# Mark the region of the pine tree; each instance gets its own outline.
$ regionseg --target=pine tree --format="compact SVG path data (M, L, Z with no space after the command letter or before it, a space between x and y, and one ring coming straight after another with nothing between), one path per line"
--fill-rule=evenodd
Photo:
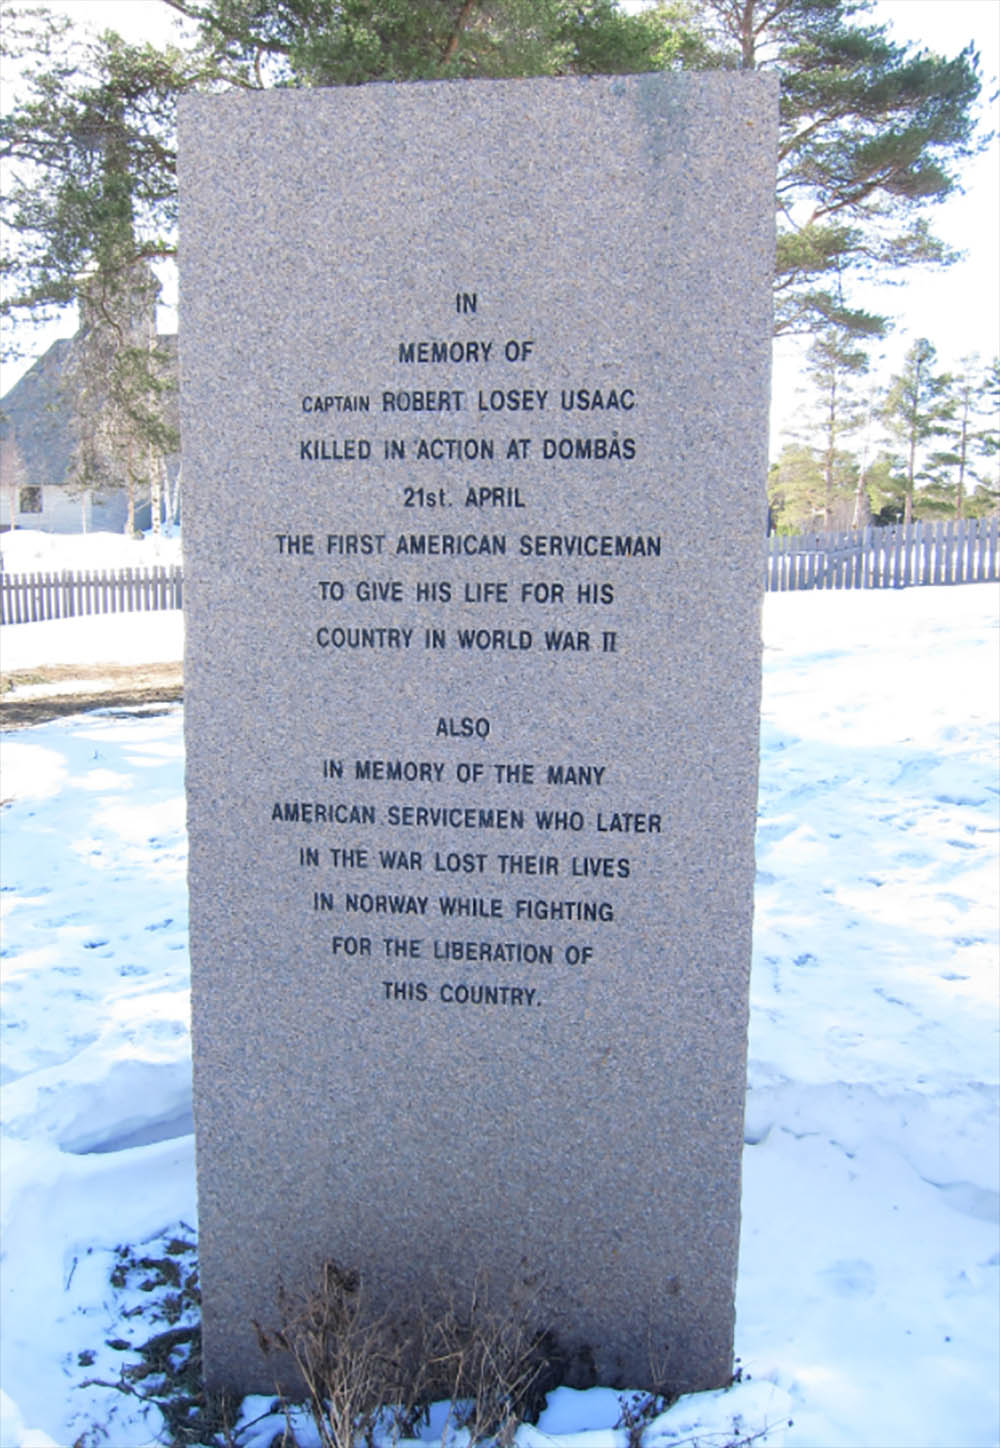
M173 385L155 331L156 282L149 263L175 254L176 191L173 128L177 92L197 76L198 68L175 51L129 46L110 32L94 42L79 43L68 23L37 15L26 32L12 28L4 34L8 53L31 52L37 59L27 78L27 97L0 120L3 153L13 165L13 181L2 203L10 251L3 256L3 313L41 322L73 300L79 302L80 326L66 385L77 438L72 470L79 488L99 488L124 482L128 493L128 528L133 530L136 498L147 486L154 496L154 527L158 527L166 456L179 445L169 396Z
M3 57L7 61L35 57L26 67L24 98L0 119L0 150L13 176L1 202L5 233L3 315L45 322L99 275L105 292L117 275L127 281L136 263L175 256L177 199L174 130L177 95L204 74L200 61L177 50L128 45L110 31L93 41L76 40L71 23L34 11L23 28L13 24L3 29Z
M845 304L840 283L851 274L892 272L913 263L942 262L955 259L930 231L925 214L928 205L941 202L956 188L955 164L976 151L974 106L979 92L978 59L971 44L950 60L889 41L885 27L864 22L872 7L867 0L696 0L706 42L720 63L744 69L771 69L781 76L781 128L777 200L779 230L776 281L776 330L808 333L827 320L864 327L864 316Z
M858 431L867 419L866 401L859 394L857 383L870 370L870 358L865 346L856 339L859 328L857 320L851 326L838 316L824 321L817 330L806 357L806 370L818 393L821 411L822 446L821 455L824 484L824 522L827 529L833 528L838 491L843 485L843 468L837 463L843 452L844 439ZM869 337L881 336L885 329L877 319L870 319L867 329Z
M981 470L979 475L983 480L980 485L985 494L985 501L991 514L1000 511L1000 357L994 357L984 377L981 394L984 424L980 429L975 445Z
M704 58L704 48L682 0L635 14L622 11L617 0L421 0L284 0L278 5L259 0L165 0L175 10L199 24L203 41L220 73L233 83L256 88L277 84L310 85L351 85L371 82L649 71Z
M914 342L906 354L902 372L891 379L883 410L884 419L890 431L904 449L903 468L905 483L904 524L913 521L915 487L918 478L929 479L927 445L945 433L952 414L951 379L948 375L935 373L936 350L926 338Z
M155 312L160 288L147 263L139 261L128 276L115 274L112 285L102 272L89 279L80 296L80 324L66 380L77 440L71 465L72 482L78 489L102 491L124 482L127 501L126 533L134 534L137 501L149 494L153 532L160 532L167 456L179 447L179 435L173 421L172 393L176 391L169 356L157 339Z
M864 466L864 487L870 502L871 522L877 526L886 526L901 523L904 517L906 494L906 479L900 468L900 460L885 451L879 451L872 461Z
M853 523L854 500L859 474L857 459L847 450L837 450L829 460L819 450L801 442L787 442L777 462L770 467L767 489L773 527L779 532L826 531L838 527L847 527ZM831 483L833 496L832 505L830 499Z
M948 444L931 455L928 468L933 480L951 503L955 517L960 519L970 511L970 493L977 495L971 511L977 513L995 507L997 499L998 418L997 407L1000 388L1000 359L985 369L977 356L963 358L959 371L948 380L949 414L944 435Z

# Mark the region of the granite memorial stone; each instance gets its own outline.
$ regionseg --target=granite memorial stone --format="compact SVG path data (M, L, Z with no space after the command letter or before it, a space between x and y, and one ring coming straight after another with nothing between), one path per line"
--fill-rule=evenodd
M274 1386L251 1323L276 1321L279 1285L303 1287L326 1256L359 1270L380 1303L411 1298L431 1282L469 1283L482 1271L500 1295L530 1280L581 1381L704 1389L730 1376L738 1235L756 795L777 92L761 75L652 75L274 92L185 99L181 124L182 323L186 680L195 1090L205 1362L208 1382L246 1391Z

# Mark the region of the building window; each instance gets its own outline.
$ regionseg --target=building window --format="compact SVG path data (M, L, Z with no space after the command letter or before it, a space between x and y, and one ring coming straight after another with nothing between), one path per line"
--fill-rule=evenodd
M18 508L21 514L39 514L43 512L42 499L42 488L38 486L29 486L20 488Z

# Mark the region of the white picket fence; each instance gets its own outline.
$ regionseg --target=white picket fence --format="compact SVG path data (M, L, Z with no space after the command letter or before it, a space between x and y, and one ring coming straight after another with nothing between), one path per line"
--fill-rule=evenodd
M11 624L112 613L177 609L182 608L182 568L178 565L74 572L37 572L22 574L0 572L0 623Z
M766 587L769 591L825 589L894 588L992 581L1000 580L1000 520L994 517L875 527L854 531L771 536L768 540Z

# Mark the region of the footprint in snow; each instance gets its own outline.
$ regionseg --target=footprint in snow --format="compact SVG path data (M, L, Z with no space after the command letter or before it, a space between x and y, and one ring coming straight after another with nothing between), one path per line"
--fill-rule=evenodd
M855 1298L870 1297L875 1293L877 1280L874 1268L866 1259L839 1259L829 1267L820 1271L818 1275L828 1286L835 1295L845 1298Z

